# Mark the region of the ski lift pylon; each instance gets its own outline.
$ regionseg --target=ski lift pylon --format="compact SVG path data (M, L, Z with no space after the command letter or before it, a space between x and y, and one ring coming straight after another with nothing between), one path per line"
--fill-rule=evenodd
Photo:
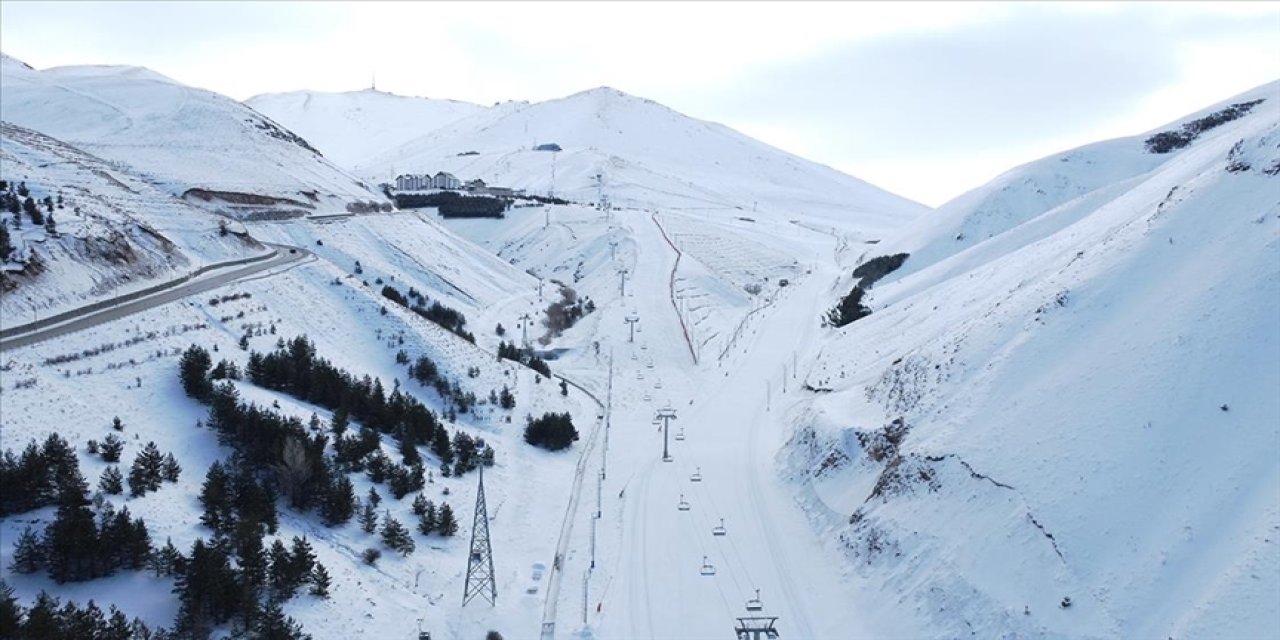
M724 525L724 520L722 517L720 520L720 524L716 526L712 529L713 536L723 536L727 535L727 530Z
M763 610L763 604L759 597L759 589L755 589L755 597L751 599L747 600L745 607L747 611L755 612Z

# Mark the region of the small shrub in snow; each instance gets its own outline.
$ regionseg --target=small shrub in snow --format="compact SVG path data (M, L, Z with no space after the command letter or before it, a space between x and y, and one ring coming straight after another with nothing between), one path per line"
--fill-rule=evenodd
M553 451L561 450L568 447L579 438L578 432L572 423L570 413L547 413L536 419L529 417L524 434L524 440L529 444Z

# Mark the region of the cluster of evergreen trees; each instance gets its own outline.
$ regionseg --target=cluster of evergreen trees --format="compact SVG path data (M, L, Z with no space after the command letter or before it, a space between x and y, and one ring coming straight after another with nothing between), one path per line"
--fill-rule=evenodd
M455 309L443 305L437 301L429 301L427 297L419 292L414 288L410 288L407 297L392 285L383 285L382 295L389 300L409 309L420 316L439 325L444 328L470 342L475 343L474 335L465 329L466 321L465 315Z
M854 321L871 314L871 309L862 304L862 300L866 292L861 285L855 285L850 292L839 301L836 306L827 311L823 319L825 325L833 327L842 327Z
M56 223L53 217L55 206L55 198L47 195L38 201L32 196L24 181L13 185L6 180L0 180L0 208L12 214L10 223L15 230L21 228L23 214L27 215L33 225L45 227L47 234L56 235ZM6 259L13 248L10 242L8 230L1 227L3 235L0 239L0 258ZM62 208L62 196L58 195L56 207ZM42 206L46 211L40 211Z
M41 446L32 440L19 456L6 448L0 455L0 506L0 517L23 513L59 503L59 495L78 490L76 481L80 476L78 459L68 442L56 433L49 435Z
M10 586L0 578L0 637L15 640L43 640L53 638L72 638L88 640L167 640L172 636L164 631L154 632L136 617L131 621L113 604L106 613L92 600L82 607L71 601L62 604L60 598L41 591L29 609L22 607Z
M409 376L423 385L432 387L448 404L448 410L451 414L449 420L456 420L456 414L460 413L464 414L470 412L477 402L477 398L474 392L464 391L459 383L455 380L451 381L447 378L440 375L438 368L432 360L423 354L408 366Z
M1256 106L1266 100L1261 98L1251 101L1232 104L1226 108L1186 123L1180 129L1161 132L1154 135L1145 140L1145 145L1149 153L1158 154L1164 154L1188 146L1202 133L1239 118L1247 114Z
M497 356L499 360L504 359L511 360L522 364L540 373L546 377L551 377L551 371L548 364L543 360L535 355L532 349L522 349L516 346L515 342L509 343L501 341L498 349Z
M443 537L450 537L456 534L458 529L458 524L451 507L448 503L442 503L438 510L434 502L425 498L422 494L418 494L412 505L413 513L419 518L417 529L422 535L430 535L436 532Z
M193 543L190 555L174 555L175 592L179 600L179 611L173 625L176 637L207 637L213 627L230 623L234 634L242 633L251 637L293 639L306 638L298 624L283 614L280 606L306 586L311 595L328 598L331 579L325 567L316 561L314 552L306 539L295 536L288 547L277 538L267 550L260 535L251 532L231 537L218 537L209 542L199 538Z
M529 444L553 451L561 450L568 447L579 438L578 432L572 423L571 416L568 412L562 413L549 412L536 419L530 416L527 420L524 436L525 441Z
M102 502L96 514L91 507L87 484L81 475L77 463L73 462L71 469L61 478L54 521L39 533L30 527L24 530L15 543L12 569L19 573L33 573L46 569L50 578L59 583L83 581L111 575L121 569L137 570L144 568L151 554L150 534L143 520L132 518L127 508L117 511L108 503Z
M859 285L868 289L878 280L898 269L910 255L906 253L898 253L896 254L878 256L867 261L855 268L852 274L855 278L860 278Z
M396 193L394 197L397 209L436 207L443 218L466 217L484 217L503 218L509 201L499 198L484 196L467 196L451 191L442 191L428 194L406 193Z

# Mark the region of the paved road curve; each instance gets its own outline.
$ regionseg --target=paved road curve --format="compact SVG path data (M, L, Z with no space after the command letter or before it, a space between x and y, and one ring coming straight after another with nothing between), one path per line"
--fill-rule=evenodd
M269 244L275 251L269 258L238 268L230 268L225 272L212 275L149 295L134 293L118 297L106 302L109 306L102 308L103 303L95 303L80 311L73 311L69 317L53 325L0 341L0 351L26 346L95 326L229 284L260 273L312 257L310 252L301 248L282 245Z

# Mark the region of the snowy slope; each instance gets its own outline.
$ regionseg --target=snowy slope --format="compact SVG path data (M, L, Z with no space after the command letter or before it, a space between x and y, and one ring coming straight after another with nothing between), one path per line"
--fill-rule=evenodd
M308 91L263 94L247 99L245 104L306 139L330 160L342 167L350 169L365 165L371 158L462 118L484 111L482 106L460 101L401 96L372 89L339 93Z
M991 259L1013 248L1056 232L1127 191L1147 174L1179 158L1203 142L1203 136L1188 146L1165 153L1151 153L1143 142L1157 133L1179 130L1187 123L1221 111L1232 105L1267 99L1239 119L1224 123L1206 132L1208 136L1225 135L1263 112L1280 108L1280 80L1239 95L1142 134L1092 144L1043 158L1013 169L987 183L948 202L883 243L867 256L908 252L912 257L889 279L895 279L926 268L952 255L984 243L986 247L971 253L971 264ZM1018 227L1022 235L999 244L988 241ZM1034 229L1021 225L1038 217L1043 218Z
M238 298L215 305L200 295L41 344L6 351L0 371L5 410L0 415L0 447L15 449L56 430L83 452L85 440L105 437L114 414L125 422L125 465L149 439L176 455L184 470L180 482L141 498L111 497L145 519L156 542L170 538L182 549L211 532L200 525L197 497L208 465L231 454L210 431L197 426L208 410L184 396L177 380L177 354L190 343L203 344L244 367L248 356L236 343L248 331L251 350L270 351L278 339L307 334L323 356L358 375L369 374L416 397L443 417L444 403L436 392L410 379L395 353L430 356L443 374L480 398L480 406L445 427L483 438L496 449L497 463L485 476L497 575L498 607L460 607L477 476L442 478L439 460L423 447L427 465L436 475L423 492L438 505L448 501L461 524L456 537L414 535L418 550L406 559L388 551L376 568L366 566L359 555L367 547L381 548L377 535L364 534L355 522L333 528L281 506L281 538L306 535L334 579L330 600L301 595L284 606L315 638L400 637L419 620L439 638L470 638L497 627L515 637L538 626L542 594L527 594L530 566L550 565L577 450L550 454L522 442L523 416L568 410L584 432L597 414L593 400L573 389L563 396L558 386L391 303L381 296L378 278L404 289L414 285L435 300L475 299L466 311L508 296L530 277L413 215L396 213L324 221L296 220L249 224L255 236L297 241L322 240L315 260L218 290ZM18 575L11 570L12 542L27 524L46 525L53 517L52 507L0 521L0 573L27 605L42 588L78 602L112 603L153 625L170 625L177 610L170 579L132 572L84 583L56 585L43 575ZM331 412L242 381L236 384L242 397L306 420L314 413L327 423ZM396 501L381 484L382 508L412 528L411 495ZM489 393L506 385L517 396L515 410L504 410L488 402ZM80 465L92 485L107 465L82 452ZM364 473L351 476L361 497L373 486ZM361 275L351 273L353 258L366 265ZM395 443L386 437L383 449L395 458Z
M1131 152L1138 139L1092 146L1066 157L1091 160L1095 168L1053 196L1066 202L1038 218L1030 205L1010 219L971 217L964 224L1010 227L1001 235L921 270L875 285L872 315L830 333L804 380L817 393L792 409L796 432L782 456L816 524L843 548L861 603L889 620L910 618L930 636L1256 638L1272 636L1279 622L1273 605L1280 596L1280 455L1280 112L1270 84L1267 100L1246 117L1207 132L1184 150L1153 162ZM1041 162L1011 173L974 194L996 194L1042 167ZM957 220L943 211L932 234L916 231L911 240L952 235ZM1068 198L1090 172L1104 193Z
M44 133L110 161L122 163L160 188L205 207L244 217L268 214L298 214L315 211L342 211L352 202L383 201L383 197L324 158L303 139L243 105L218 94L185 86L145 68L110 66L73 66L37 71L8 56L0 65L0 119Z
M53 235L23 214L22 228L10 231L17 250L5 270L7 280L0 306L6 327L99 299L129 292L180 277L202 266L264 254L268 249L244 234L242 228L162 192L126 170L35 131L5 123L0 125L0 178L8 182L14 191L21 182L36 202L51 197L58 203L54 212L41 211L57 223ZM12 228L12 215L5 212L0 219ZM228 234L221 233L220 224L227 224Z
M443 128L385 154L359 170L363 176L381 178L391 172L408 173L447 171L464 180L480 178L491 184L518 188L580 202L597 202L601 195L616 206L692 210L736 210L748 216L754 211L773 216L819 215L835 224L857 229L875 238L926 212L926 208L835 170L785 153L723 126L691 118L656 103L608 88L599 88L528 106L512 103ZM557 143L562 152L534 151L535 145Z

